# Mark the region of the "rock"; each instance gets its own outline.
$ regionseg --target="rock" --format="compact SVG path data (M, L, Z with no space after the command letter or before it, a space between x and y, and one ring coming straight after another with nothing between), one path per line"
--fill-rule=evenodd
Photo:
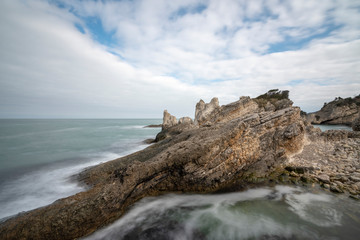
M149 125L143 127L145 128L158 128L162 127L162 124L153 124Z
M193 120L189 117L183 117L179 119L178 124L193 124Z
M339 181L334 181L334 185L335 184L341 188L343 188L343 183L342 183Z
M352 126L353 131L360 131L360 115L353 121Z
M272 89L274 90L270 90L266 93L257 97L258 98L254 99L258 104L260 108L264 108L267 112L268 111L278 110L286 108L291 107L293 103L289 98L289 91L285 90L286 91L280 91L277 89Z
M351 180L355 182L360 182L360 178L355 176L350 176L350 180Z
M303 175L304 176L301 176L300 180L305 183L308 184L312 182L311 180L312 179L307 176Z
M265 111L275 111L276 109L276 108L272 103L268 102L267 102L265 106Z
M227 189L236 189L240 186L246 184L248 179L252 178L259 181L263 181L273 172L288 162L289 158L303 148L305 140L305 126L300 114L300 109L296 107L290 107L274 111L261 111L256 102L247 98L243 98L233 105L229 106L218 107L217 100L212 101L209 112L216 112L216 116L211 114L206 118L206 107L197 107L198 111L197 126L193 124L176 124L168 113L164 111L165 126L173 125L163 130L161 134L170 135L145 149L124 157L89 168L79 174L78 178L81 183L88 185L88 190L59 200L50 205L30 211L0 223L0 239L74 239L87 235L119 218L137 201L148 196L155 196L166 193L173 192L211 193ZM211 126L207 127L200 126L204 120L212 122ZM253 107L260 112L252 112Z
M178 124L178 123L175 116L174 116L170 114L169 114L167 110L164 110L163 116L163 120L162 129L167 129Z
M211 115L218 109L220 108L218 98L214 97L210 102L211 103L206 104L203 100L201 100L196 104L195 115L195 119L194 121L195 125L201 125L208 120Z
M330 191L334 192L335 193L343 193L344 192L340 187L335 185L331 185L330 187Z
M286 165L285 170L292 172L290 171L293 171L299 174L304 174L304 173L309 171L313 171L315 169L312 167L296 166L287 166ZM285 136L286 137L288 137L286 133Z
M155 139L147 139L142 142L146 144L151 144L155 142Z
M360 95L353 98L346 98L344 99L339 97L335 98L332 102L326 103L324 105L319 111L313 113L309 113L306 117L308 121L314 124L342 124L346 125L351 126L356 118L358 118L360 111Z
M328 175L324 174L320 174L322 175L318 175L317 178L318 180L324 183L330 184L328 183L330 183L330 179Z

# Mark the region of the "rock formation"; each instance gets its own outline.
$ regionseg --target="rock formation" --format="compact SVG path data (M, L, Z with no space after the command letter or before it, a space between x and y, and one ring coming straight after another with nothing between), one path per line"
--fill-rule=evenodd
M306 124L300 116L300 108L291 106L292 102L280 91L272 92L256 99L243 97L237 102L220 107L216 98L206 105L202 100L196 105L195 124L185 119L177 124L165 110L164 117L165 128L158 134L156 143L143 150L124 157L89 168L78 175L79 182L88 185L88 190L57 201L50 205L21 214L0 224L0 239L72 239L87 235L121 217L132 204L145 196L154 196L171 192L206 193L228 190L238 190L243 186L265 179L279 180L285 170L297 174L292 169L303 169L299 159L307 140L317 136L305 130L312 127ZM337 140L339 136L330 134L325 138ZM341 138L346 142L350 138L349 134ZM354 154L359 154L357 147Z
M183 117L179 119L178 124L192 124L193 122L193 120L189 117Z
M282 176L292 177L291 182L307 182L318 183L324 188L336 193L341 193L345 192L349 193L352 198L359 199L360 189L360 132L354 132L343 130L330 130L322 133L320 129L309 126L307 128L306 140L302 151L290 157L289 166L285 169L289 170L289 174L285 174Z
M195 115L195 119L194 121L195 125L201 125L206 121L208 120L211 114L215 111L220 108L218 98L214 98L210 101L211 102L207 104L202 100L200 100L199 103L196 104Z
M162 129L166 129L171 127L177 124L178 123L176 117L170 114L169 114L167 110L164 110L163 115L163 120Z
M210 103L206 103L201 99L196 105L195 115L195 119L194 123L199 126L206 125L210 125L216 123L222 122L226 122L232 119L240 117L250 113L257 113L265 111L274 111L286 108L292 106L293 102L288 99L288 91L279 91L278 89L274 89L254 99L246 96L241 97L238 101L220 107L219 103L217 98L213 98Z
M338 125L338 124L351 126L355 119L359 116L360 112L360 95L353 98L346 98L344 99L340 97L335 98L332 102L326 103L324 105L319 111L313 113L309 113L306 118L310 122L314 124L329 124Z
M353 131L360 131L360 113L359 116L353 121L352 126Z

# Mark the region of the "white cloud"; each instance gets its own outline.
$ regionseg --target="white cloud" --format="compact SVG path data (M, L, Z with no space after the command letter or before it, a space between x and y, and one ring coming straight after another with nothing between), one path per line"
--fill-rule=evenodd
M191 1L142 0L136 1L62 1L66 7L62 9L45 1L15 1L5 0L0 3L0 28L1 34L0 47L2 54L0 58L0 99L1 117L12 116L84 117L135 117L162 116L162 110L166 108L178 116L193 115L195 102L202 98L208 101L214 96L218 96L222 104L235 100L242 95L256 96L272 88L289 89L293 100L307 111L319 110L324 101L330 101L336 96L348 97L359 93L360 85L359 73L360 65L360 25L359 2L338 0L330 1L279 1L275 0L243 1L227 0ZM112 46L104 46L95 41L91 31L87 26L87 17L100 18L105 31L114 33L117 43ZM287 51L269 52L274 43L286 50L286 43L291 45ZM330 34L307 42L315 34L321 34L336 27ZM74 23L81 24L87 33L83 34L75 28ZM122 60L107 51L122 55Z

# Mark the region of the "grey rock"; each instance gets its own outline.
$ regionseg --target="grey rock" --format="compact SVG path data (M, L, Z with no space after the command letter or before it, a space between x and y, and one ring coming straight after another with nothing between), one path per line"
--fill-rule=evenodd
M334 192L335 193L343 193L344 191L339 187L335 185L331 185L330 187L330 191Z
M330 181L330 177L329 176L325 174L320 174L322 175L318 175L317 178L318 180L324 183L328 183L329 185Z
M196 104L195 115L195 119L194 121L195 125L200 125L204 122L206 122L209 118L216 110L220 108L218 98L215 97L210 101L211 102L206 104L203 100L201 100Z
M183 117L179 119L178 124L185 124L183 123L188 124L192 124L193 122L193 120L189 117Z
M350 176L350 180L351 180L355 182L360 182L360 178L355 176Z
M351 126L360 113L360 95L353 98L345 98L345 99L338 97L333 102L325 103L323 107L318 111L313 113L309 113L305 118L310 122L316 124L320 124L324 123L329 124L343 124Z
M360 131L360 115L353 121L352 126L353 131Z

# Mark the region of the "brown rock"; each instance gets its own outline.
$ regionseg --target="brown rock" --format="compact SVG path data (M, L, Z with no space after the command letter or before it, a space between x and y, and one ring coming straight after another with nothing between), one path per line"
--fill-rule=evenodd
M304 142L305 128L300 115L300 108L290 107L273 112L249 113L244 108L245 115L234 114L230 121L223 120L208 127L196 127L192 124L178 124L166 129L170 132L178 128L179 132L143 150L122 158L101 164L86 170L79 175L79 180L89 186L89 190L57 201L51 205L34 210L8 220L0 224L0 239L75 239L89 234L119 218L133 203L146 196L154 196L169 192L194 192L205 193L234 188L246 183L246 179L252 178L263 179L288 161L288 157L301 150ZM189 128L179 128L180 125L185 125ZM224 116L220 111L219 116ZM169 118L170 123L174 122Z
M310 122L316 124L342 124L346 125L351 126L356 118L360 115L360 95L353 98L346 98L344 99L340 97L337 98L333 101L329 103L325 103L323 107L319 111L312 113L308 114L306 118Z

